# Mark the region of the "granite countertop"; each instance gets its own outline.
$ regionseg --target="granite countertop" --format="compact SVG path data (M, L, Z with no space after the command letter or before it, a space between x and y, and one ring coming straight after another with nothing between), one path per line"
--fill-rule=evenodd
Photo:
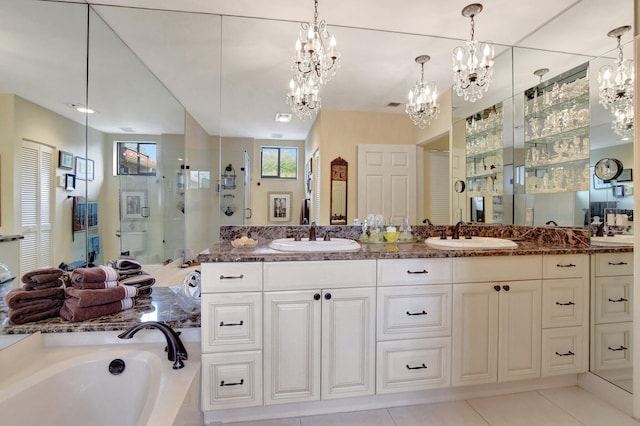
M446 250L430 248L422 241L411 243L395 243L361 244L360 250L345 252L315 252L311 253L295 252L281 252L268 247L269 240L259 239L258 244L255 248L235 248L228 242L215 243L211 246L208 253L199 255L197 260L203 263L214 262L224 262L261 261L265 262L294 261L343 260L374 259L442 258L447 257L507 256L550 254L583 254L611 252L626 252L633 251L633 246L595 246L566 244L562 245L550 245L533 241L514 241L518 244L518 248L506 249L464 249Z
M189 314L182 310L176 301L174 293L168 287L153 287L152 295L148 296L141 296L137 297L133 308L114 314L100 317L81 322L71 322L59 317L18 325L10 324L6 315L6 306L0 309L0 318L4 318L0 327L0 334L26 334L38 331L47 333L102 331L110 331L125 330L137 324L147 321L157 321L162 322L174 328L183 328L200 327L200 314Z

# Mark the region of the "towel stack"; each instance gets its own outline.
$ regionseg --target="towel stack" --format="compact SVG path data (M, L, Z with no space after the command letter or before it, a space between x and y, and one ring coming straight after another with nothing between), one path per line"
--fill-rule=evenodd
M119 284L122 285L132 286L138 288L138 295L146 295L151 293L151 288L155 283L155 278L142 270L142 266L134 257L124 256L116 260L109 262L109 266L116 270L119 275Z
M27 273L22 276L21 280L23 284L21 288L12 289L5 296L5 301L9 309L8 315L11 322L15 324L21 324L59 316L65 297L64 289L62 288L64 271L57 268L42 268Z

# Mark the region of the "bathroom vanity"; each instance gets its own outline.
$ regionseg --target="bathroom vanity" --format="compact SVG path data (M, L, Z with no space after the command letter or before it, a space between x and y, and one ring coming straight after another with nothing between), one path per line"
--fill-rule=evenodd
M458 399L480 390L495 394L577 383L577 374L589 371L590 247L569 245L552 246L523 240L516 249L480 250L440 250L428 248L423 242L401 245L363 246L360 250L347 253L278 253L267 248L228 251L223 242L202 259L202 407L207 422L286 417L286 412L315 413L393 406L447 399Z

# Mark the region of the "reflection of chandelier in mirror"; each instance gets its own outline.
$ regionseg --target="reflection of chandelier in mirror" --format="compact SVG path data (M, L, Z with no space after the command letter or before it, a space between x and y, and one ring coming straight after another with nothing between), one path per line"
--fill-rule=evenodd
M294 73L294 77L300 85L312 77L320 87L325 84L334 76L339 65L339 54L336 50L336 39L328 30L325 20L318 21L318 0L315 0L315 6L314 19L313 23L303 23L296 43L296 55L293 60L292 69Z
M421 65L421 74L420 81L418 81L413 89L409 91L408 100L405 110L415 125L424 128L431 120L436 118L440 111L439 106L436 101L437 95L437 90L434 82L424 82L424 64L431 59L428 55L422 55L415 58L416 62Z
M313 78L309 78L310 83L308 85L306 81L301 84L296 85L294 79L291 80L289 85L290 89L286 99L287 104L291 106L292 111L303 121L315 116L321 107L321 99L319 95L319 87L314 82Z
M453 52L453 86L458 96L463 96L466 101L474 102L478 99L482 98L484 92L487 92L493 75L494 56L495 54L494 48L491 42L485 42L480 45L481 59L478 58L477 44L474 38L475 32L475 24L474 17L483 10L482 4L478 3L467 5L462 11L462 15L470 18L471 24L471 39L466 42L468 49L468 55L465 61L465 48L461 46L456 47Z
M633 124L634 120L633 107L629 110L617 110L614 114L615 116L612 122L611 126L614 132L618 135L624 140L628 140L632 138L634 129Z
M617 43L618 57L615 70L611 65L603 66L600 70L598 78L599 85L599 102L604 108L610 110L615 117L612 123L612 127L616 133L623 137L627 137L631 136L633 127L634 89L634 83L633 60L624 60L621 39L622 35L630 30L631 26L621 26L610 31L607 35L617 39Z

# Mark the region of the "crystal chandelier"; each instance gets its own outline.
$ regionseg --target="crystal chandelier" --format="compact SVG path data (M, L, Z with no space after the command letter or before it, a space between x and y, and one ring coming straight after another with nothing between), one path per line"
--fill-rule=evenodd
M408 100L405 110L415 125L417 125L421 128L430 123L432 119L436 118L440 110L436 100L437 95L436 90L436 86L434 82L424 82L424 64L430 60L429 55L421 55L415 58L415 62L421 65L421 74L420 81L418 81L413 89L409 91Z
M300 84L304 84L309 78L313 78L319 86L323 86L334 76L339 65L339 60L340 56L336 49L336 38L328 31L326 22L323 20L318 21L318 0L315 0L315 10L313 23L303 23L296 43L296 55L293 61L292 68L296 81Z
M492 79L495 52L492 42L487 42L481 43L480 48L481 58L478 58L478 48L477 43L474 38L475 32L475 24L474 17L484 9L481 3L474 3L463 8L462 15L470 18L471 26L471 39L466 42L468 53L463 46L456 47L453 52L453 86L458 96L463 96L466 101L474 102L481 98L485 92L487 92Z
M623 139L630 139L634 136L633 134L634 130L633 126L634 118L633 108L625 111L619 110L615 112L615 116L611 126L613 131Z
M319 87L314 84L314 79L310 78L309 80L297 85L293 79L291 80L289 85L290 89L287 98L287 104L291 106L292 111L302 120L304 121L315 116L321 107L321 99L319 95Z
M630 30L631 26L621 26L610 31L607 35L612 38L617 38L617 43L618 57L615 70L612 66L608 65L602 67L599 73L598 79L599 85L599 102L606 109L610 110L614 117L612 124L613 130L619 135L623 137L630 137L633 131L634 87L634 76L632 60L624 60L621 39L622 35Z

